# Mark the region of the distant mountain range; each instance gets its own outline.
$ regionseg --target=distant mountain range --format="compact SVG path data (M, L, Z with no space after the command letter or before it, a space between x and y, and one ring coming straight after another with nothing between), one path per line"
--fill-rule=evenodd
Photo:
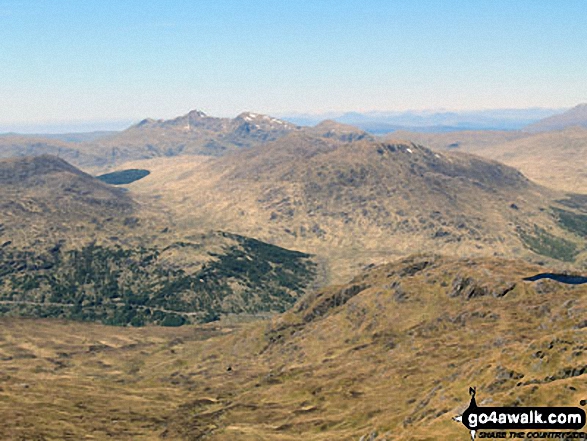
M393 131L387 139L408 141L438 149L454 149L489 157L519 168L540 183L569 191L587 191L582 158L587 139L580 130L587 127L587 104L582 104L560 114L550 115L555 109L493 110L474 112L460 112L349 113L342 115L322 115L337 118L317 122L317 117L298 117L293 119L296 124L266 115L246 111L233 119L212 117L198 110L170 120L146 119L120 132L100 132L41 135L26 135L8 134L0 136L0 158L49 154L60 157L77 166L96 172L108 172L128 161L185 155L218 156L276 141L291 133L301 133L348 142L363 139L375 139L378 133ZM468 127L516 127L518 130L461 130ZM534 142L541 144L542 137L548 143L537 149ZM537 117L551 115L537 121ZM519 144L525 148L515 148Z
M330 119L343 123L353 125L374 134L382 134L400 130L409 130L419 132L445 132L467 130L520 130L526 126L542 119L556 114L565 109L557 109L529 108L531 109L502 109L471 111L416 111L394 112L350 112L342 114L333 114L311 115L307 114L293 115L283 115L284 119L300 125L314 125L324 119Z
M301 131L314 133L331 130L335 127L337 133L353 133L353 138L395 132L432 133L451 133L457 131L476 130L491 133L498 130L511 132L506 138L521 137L525 134L548 130L559 130L568 126L575 125L587 127L587 105L580 105L561 114L555 109L513 109L458 112L435 112L431 111L347 113L340 115L293 115L282 119L251 112L245 112L232 119L212 117L199 110L194 110L185 115L168 120L146 119L120 132L99 132L34 135L0 134L0 158L29 155L52 154L63 158L78 166L100 168L131 160L173 156L187 154L220 156L228 152L274 141L292 132Z
M325 120L332 120L340 123L352 125L374 134L388 133L397 130L414 130L420 132L442 132L460 130L518 130L547 118L561 113L567 110L558 108L530 108L526 109L494 109L471 111L417 110L409 111L383 111L307 114L284 114L280 116L281 120L297 126L313 126ZM110 135L116 135L118 127L133 127L134 123L119 121L115 123L105 121L102 125L98 122L74 125L40 125L35 130L29 125L18 126L7 133L2 134L2 126L0 126L0 136L21 135L25 133L31 136L75 142L91 141ZM186 120L197 116L208 117L202 111L194 110L186 115L168 120L145 119L143 123L149 122L160 127L185 124ZM261 114L247 112L238 115L242 117L249 113L256 116ZM228 121L232 118L212 118L218 120Z
M300 128L291 123L265 115L249 112L245 112L232 119L211 117L198 110L194 110L185 115L169 120L146 119L120 132L80 134L76 137L72 135L52 135L48 137L25 135L8 135L0 136L0 158L29 155L52 154L63 158L78 166L93 167L101 167L130 160L172 156L184 154L218 156L230 151L272 141Z

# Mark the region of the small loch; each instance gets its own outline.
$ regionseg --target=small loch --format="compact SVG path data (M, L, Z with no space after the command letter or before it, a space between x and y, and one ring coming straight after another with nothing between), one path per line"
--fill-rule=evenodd
M552 273L542 273L529 277L524 278L523 280L528 281L536 281L542 279L550 279L559 282L572 285L587 284L587 277L579 276L575 275L571 275Z

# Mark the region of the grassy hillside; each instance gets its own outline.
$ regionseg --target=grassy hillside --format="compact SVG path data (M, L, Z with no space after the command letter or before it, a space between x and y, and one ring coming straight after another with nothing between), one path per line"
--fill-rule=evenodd
M587 104L583 103L576 106L560 114L557 114L540 120L525 127L524 130L531 133L557 130L561 130L570 127L580 127L587 128Z
M420 143L436 149L468 152L499 161L514 167L520 170L531 179L543 185L567 192L587 193L587 129L578 127L573 127L560 130L533 134L525 132L461 132L430 134L421 134L405 132L394 134L388 138L398 137Z
M56 317L123 325L141 325L152 323L171 325L214 320L223 315L271 313L285 310L307 289L315 283L319 271L308 254L288 250L250 238L227 233L207 232L203 229L178 230L165 211L147 201L135 201L129 193L101 182L56 157L42 156L0 161L0 276L0 314L39 317Z
M134 194L153 196L166 203L180 227L188 229L199 225L259 238L264 241L318 255L328 263L334 280L343 280L367 265L414 252L434 250L448 254L520 256L566 260L581 259L586 248L583 238L560 225L559 218L549 209L566 195L536 185L515 170L495 162L464 154L434 152L424 147L409 143L386 143L365 139L352 142L295 132L275 142L215 159L189 161L177 159L149 161L144 165L152 172L148 177L129 185ZM532 246L528 238L536 235L539 228L574 250L561 253L551 248Z
M586 286L566 286L553 281L525 282L521 279L546 269L517 261L493 259L451 259L432 256L416 256L369 270L343 285L329 287L300 299L294 309L268 322L235 325L216 323L200 327L188 326L171 330L152 327L134 329L42 320L0 319L0 367L3 373L0 432L2 439L81 439L90 435L95 439L144 440L358 440L375 432L373 439L420 440L467 439L468 432L450 419L468 407L468 386L477 386L478 404L501 406L581 406L587 398L583 385L586 372Z

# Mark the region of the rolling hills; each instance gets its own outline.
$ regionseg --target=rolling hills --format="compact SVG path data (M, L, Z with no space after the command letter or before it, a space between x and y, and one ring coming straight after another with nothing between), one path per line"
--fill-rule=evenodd
M48 154L58 156L87 171L97 174L118 170L126 162L137 160L191 155L218 156L276 141L291 133L301 133L315 137L334 138L344 142L377 139L361 129L330 120L324 121L312 127L301 127L273 117L245 111L234 118L219 118L209 116L198 110L193 110L187 114L170 120L146 119L121 132L103 133L92 136L37 137L33 136L9 135L0 135L0 158ZM400 130L381 138L385 141L406 140L438 150L456 150L475 154L500 161L519 169L530 178L541 184L565 191L586 192L583 167L585 130L571 125L581 125L584 118L584 105L580 105L562 114L551 117L556 123L550 128L547 117L544 128L535 130L528 126L528 130L506 131L483 130L440 133L419 133Z
M83 438L131 440L318 440L410 440L469 439L466 429L451 420L468 406L468 388L476 385L479 405L514 406L584 406L587 400L583 386L587 363L585 347L586 288L549 281L526 282L521 279L546 269L523 262L491 258L457 259L422 254L375 267L338 286L328 287L303 297L292 310L269 321L246 324L215 323L169 330L153 327L136 329L43 320L0 318L0 363L2 382L0 436L4 439L50 439Z
M404 132L397 132L396 136L426 145L438 150L462 151L471 153L499 161L519 169L531 179L543 185L569 192L587 193L587 176L585 172L587 165L587 129L580 127L571 127L563 130L536 133L514 132L463 132L424 134Z
M104 182L51 155L0 160L0 409L1 439L240 440L421 440L469 438L463 426L450 420L468 405L467 388L477 386L480 404L578 406L587 403L583 384L587 369L585 338L586 285L568 286L550 280L524 281L537 273L574 271L587 265L587 197L538 186L513 167L464 153L466 141L448 151L434 151L413 142L378 139L354 127L328 121L311 128L297 128L260 115L244 113L232 121L194 113L169 121L146 120L125 132L79 146L93 169L109 169ZM524 143L531 135L467 133L468 142L492 149L492 135L504 143Z
M498 144L473 152L480 155L500 161L517 168L530 178L544 185L570 192L587 193L587 128L573 127L559 131L545 132Z
M351 142L299 131L269 143L216 158L173 158L166 160L139 161L126 165L151 170L149 176L129 185L130 192L156 198L168 206L180 228L189 229L198 225L254 237L285 247L315 254L330 266L330 275L339 280L349 277L366 265L386 261L391 257L432 250L451 255L514 255L537 258L536 254L565 261L584 260L585 243L580 234L562 226L554 209L562 209L571 216L581 216L582 205L570 209L556 201L569 199L566 195L534 184L517 171L499 163L464 154L438 153L416 144L401 142L382 142L367 138Z
M105 166L108 162L107 158L102 158L93 154L91 150L86 151L80 147L82 143L61 140L56 138L29 136L7 134L0 136L0 159L17 158L17 157L51 155L59 157L75 165L92 166Z
M155 323L170 325L215 320L223 315L241 313L252 315L286 310L307 289L312 286L317 275L316 265L308 254L288 250L240 235L202 229L179 232L169 216L159 207L135 200L126 190L107 185L58 158L50 156L37 156L0 161L0 314L42 317L59 317L121 325Z

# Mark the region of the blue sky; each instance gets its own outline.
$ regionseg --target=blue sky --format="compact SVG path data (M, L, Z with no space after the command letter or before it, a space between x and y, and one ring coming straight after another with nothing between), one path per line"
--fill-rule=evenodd
M509 0L505 1L375 0L252 1L54 0L22 1L0 0L0 126L63 121L107 121L173 117L198 107L212 115L233 116L245 110L274 114L385 110L568 107L587 100L587 1Z

